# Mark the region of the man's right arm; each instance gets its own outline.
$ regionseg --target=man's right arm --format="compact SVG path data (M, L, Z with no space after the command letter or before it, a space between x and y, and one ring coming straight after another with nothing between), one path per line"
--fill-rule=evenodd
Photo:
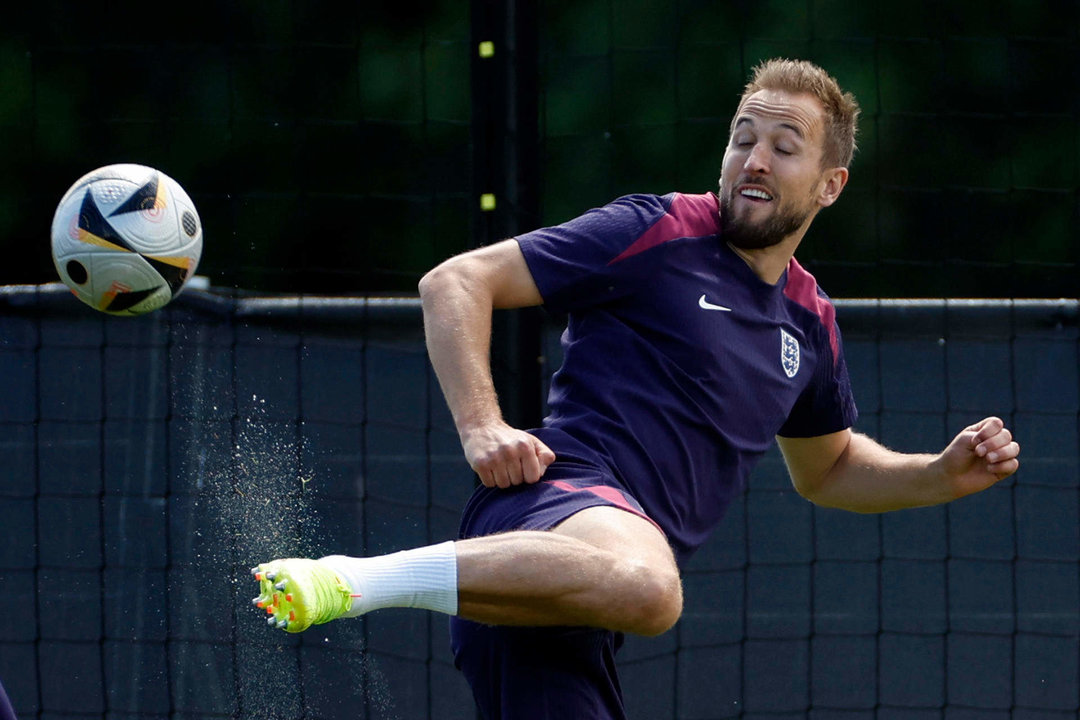
M450 258L426 274L419 284L428 353L457 428L467 460L484 484L490 487L503 487L536 482L554 459L554 453L535 437L505 424L499 407L490 368L491 319L493 309L506 309L538 305L543 302L518 243L511 239Z

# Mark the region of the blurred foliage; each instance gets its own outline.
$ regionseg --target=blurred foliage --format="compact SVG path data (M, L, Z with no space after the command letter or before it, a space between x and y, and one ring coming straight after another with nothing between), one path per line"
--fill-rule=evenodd
M557 223L627 192L707 192L715 187L731 114L751 66L769 56L803 57L820 62L857 95L863 108L859 150L844 198L819 217L798 255L833 296L1075 297L1080 268L1077 237L1080 83L1076 67L1080 18L1072 0L889 0L877 3L840 0L544 0L538 5L539 75L537 86L516 88L539 96L539 151L542 222ZM135 3L41 1L14 9L0 34L0 239L15 255L0 268L0 284L48 282L56 278L48 254L48 229L54 204L72 181L93 167L126 160L157 166L179 180L197 202L207 233L201 272L216 285L261 291L349 294L412 292L423 270L477 242L477 190L473 187L472 106L470 77L475 49L469 2L434 0L403 4L287 0L186 3L157 18ZM498 46L493 62L510 62Z
M730 118L751 66L770 56L803 57L821 63L858 97L862 110L859 146L848 188L838 204L820 214L798 254L833 296L920 296L1039 297L1076 296L1080 275L1077 229L1078 77L1073 58L1078 49L1076 4L1069 2L979 2L962 0L867 3L843 0L736 2L681 1L658 4L640 0L569 0L543 3L541 91L544 95L543 222L558 222L622 193L714 190Z
M47 233L55 204L71 182L94 167L126 160L159 167L181 182L195 201L205 226L205 250L199 270L216 285L271 292L344 293L414 292L419 275L440 259L467 247L469 236L470 97L469 93L469 4L448 0L394 4L292 0L186 3L158 16L133 3L75 3L47 0L19 10L0 33L0 150L3 154L0 236L17 258L0 269L0 284L54 281Z

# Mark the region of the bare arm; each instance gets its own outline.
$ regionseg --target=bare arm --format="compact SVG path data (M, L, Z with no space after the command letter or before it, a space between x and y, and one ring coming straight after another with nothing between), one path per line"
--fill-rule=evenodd
M540 305L542 300L516 240L507 240L448 259L425 275L419 285L428 352L459 433L467 460L485 485L503 487L537 481L554 458L552 451L536 438L504 423L490 371L490 349L492 310Z
M964 428L940 454L906 454L889 450L868 437L848 430L813 438L777 438L795 487L803 496L820 505L868 513L940 504L983 490L1014 473L1019 468L1019 446L1001 420L991 417Z

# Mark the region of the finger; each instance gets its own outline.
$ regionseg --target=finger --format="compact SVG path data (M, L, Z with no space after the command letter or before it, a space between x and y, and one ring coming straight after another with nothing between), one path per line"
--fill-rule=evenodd
M525 481L525 476L521 461L519 460L515 460L510 463L507 468L507 475L510 486L515 486L523 484Z
M539 445L537 449L537 457L539 462L545 470L551 464L555 461L556 457L555 453L546 445L538 441Z
M512 469L514 465L503 463L496 472L496 478L498 487L505 489L517 484L521 481L519 479L516 483Z
M999 463L1018 457L1020 450L1019 445L1015 442L1010 442L1002 446L987 453L986 456L987 461L992 464Z
M509 486L509 482L507 474L500 466L499 464L493 461L486 461L478 464L474 469L484 486L491 488L504 488Z
M1015 473L1019 468L1019 462L1017 458L1013 458L1002 462L992 463L987 467L988 471L996 475L1001 479L1003 479Z
M535 483L540 479L544 472L545 468L541 466L539 459L536 453L526 453L522 458L521 464L522 472L522 476L525 483Z
M1012 443L1013 438L1011 432L1007 429L1003 427L1000 431L986 439L977 445L975 449L976 455L980 457L988 457L992 462L998 458L989 457L1001 449Z
M535 468L529 466L535 459L531 442L524 438L519 438L508 450L506 459L507 471L512 485L517 485L534 482L537 477Z
M971 442L971 447L975 447L1004 428L1004 423L1000 418L994 417L988 417L966 429L974 432Z

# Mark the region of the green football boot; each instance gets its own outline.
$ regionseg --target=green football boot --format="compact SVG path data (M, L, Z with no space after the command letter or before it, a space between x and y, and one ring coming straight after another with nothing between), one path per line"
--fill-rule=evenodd
M267 624L292 633L302 632L313 625L322 624L338 618L345 614L352 606L353 594L346 582L334 571L315 560L299 558L275 560L261 564L250 571L260 585L260 595L252 599L252 604L268 613Z

